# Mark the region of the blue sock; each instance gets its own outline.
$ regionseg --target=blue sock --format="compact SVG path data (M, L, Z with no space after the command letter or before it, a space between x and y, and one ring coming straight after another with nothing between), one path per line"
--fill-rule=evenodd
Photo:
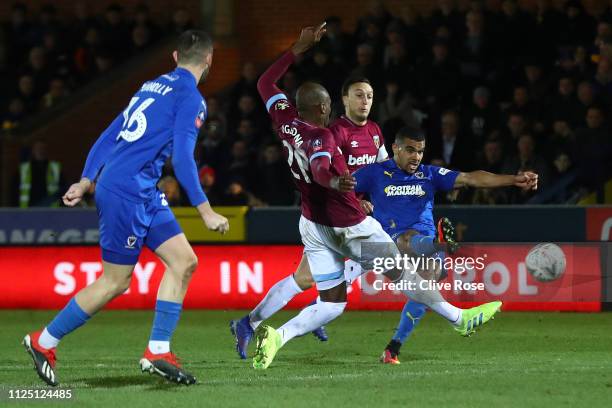
M403 344L420 321L426 310L426 306L410 299L405 305L402 311L400 322L392 339L396 340Z
M178 303L160 300L156 300L155 315L150 338L151 341L169 341L178 323L182 308L182 304Z
M418 255L428 256L438 251L434 244L435 237L418 234L411 237L410 242L410 246L412 251Z
M69 302L56 316L46 328L50 335L59 340L87 322L90 317L77 303L74 296Z

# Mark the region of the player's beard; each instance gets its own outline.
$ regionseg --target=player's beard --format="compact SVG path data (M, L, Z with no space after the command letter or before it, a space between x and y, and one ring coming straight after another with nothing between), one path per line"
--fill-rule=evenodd
M207 65L201 75L199 79L198 83L203 83L208 75L208 74L210 70L210 65Z

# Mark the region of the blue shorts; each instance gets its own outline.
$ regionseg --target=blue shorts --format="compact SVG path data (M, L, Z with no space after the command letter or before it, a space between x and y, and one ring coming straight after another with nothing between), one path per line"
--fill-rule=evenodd
M137 263L143 244L153 251L168 239L181 233L182 231L169 207L164 194L158 191L153 199L147 202L139 202L128 200L116 193L97 184L95 194L96 206L99 219L100 243L102 250L102 260L111 263L125 265L133 265Z

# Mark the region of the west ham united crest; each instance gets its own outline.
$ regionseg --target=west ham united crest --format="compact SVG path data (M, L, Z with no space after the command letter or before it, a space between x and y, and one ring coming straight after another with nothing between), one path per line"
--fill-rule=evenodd
M380 139L379 135L374 135L373 137L373 141L376 148L379 149L380 145Z

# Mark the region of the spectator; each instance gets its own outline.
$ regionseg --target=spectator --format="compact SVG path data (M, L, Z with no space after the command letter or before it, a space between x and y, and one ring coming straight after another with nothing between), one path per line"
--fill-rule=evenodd
M586 124L585 120L588 108L589 108L593 105L595 101L592 84L588 81L582 81L578 86L577 96L578 102L575 115L576 114L580 119L577 124L581 126L585 126Z
M277 142L269 143L264 147L258 170L257 178L259 189L255 191L257 195L266 205L291 205L295 204L295 196L292 178L287 163L284 159L281 146L280 147Z
M2 129L6 131L16 128L26 115L27 114L23 100L18 97L15 97L9 101L7 110L2 119Z
M328 52L331 57L332 55L333 62L337 64L343 64L353 59L354 44L351 36L344 32L342 28L342 22L340 18L336 16L331 16L326 19L326 33L320 41L320 47Z
M172 176L164 176L158 183L158 189L165 195L164 198L170 206L182 206L181 194L179 184L176 179Z
M357 66L350 72L349 76L368 78L372 84L374 89L378 89L380 88L383 75L379 63L376 62L374 48L371 44L363 43L358 46L356 51L357 61Z
M242 95L251 95L258 98L257 84L258 74L254 62L246 62L243 66L241 72L241 76L239 80L232 88L230 92L230 106L236 106L239 100Z
M49 85L49 89L47 93L43 96L42 104L42 108L46 109L56 105L68 97L69 93L65 86L63 79L57 77L52 79Z
M322 84L333 97L340 95L341 88L343 81L346 77L346 73L341 65L335 64L326 51L320 47L316 47L313 53L312 59L305 68L305 70L308 74L308 79Z
M414 98L409 93L404 91L400 86L397 80L393 78L388 78L386 84L386 91L384 99L379 101L378 120L385 128L385 123L393 119L400 119L404 125L408 125L412 127L420 127L424 114L417 110L413 109Z
M38 99L35 93L35 85L34 78L30 75L27 74L20 77L18 83L17 97L23 102L26 114L29 114L35 111L38 106Z
M479 164L478 168L485 171L498 174L502 172L503 160L503 145L498 138L492 137L485 142L482 153L482 158Z
M118 4L111 4L106 8L100 27L101 35L104 41L105 48L112 51L112 58L119 59L126 55L129 49L130 40L130 36L127 25L124 21L122 7Z
M539 178L538 182L539 188L546 188L549 180L549 171L548 166L543 158L535 153L535 139L528 133L524 133L517 139L517 154L506 161L503 167L503 173L508 174L518 174L519 172L532 171L538 174ZM528 200L534 194L531 192L527 192L516 189L510 189L510 204L522 203Z
M440 137L435 139L432 148L432 157L442 159L447 166L452 169L469 170L473 167L469 164L472 151L469 143L460 132L460 127L459 118L456 112L452 111L447 111L442 115L441 122L441 128Z
M221 202L221 197L218 191L218 186L216 182L216 171L212 167L208 166L203 166L199 171L199 177L200 183L209 201L214 205Z
M22 208L31 207L41 207L58 206L60 196L64 189L64 185L61 165L58 161L49 160L47 153L47 144L43 141L37 141L32 145L31 156L30 160L20 164L19 171L19 177L15 179L19 180L17 205Z
M550 114L560 118L566 118L574 127L583 119L578 116L580 112L579 108L578 101L575 95L575 87L572 78L567 76L564 76L559 79L558 86L558 92L555 96L549 108Z
M151 45L152 40L150 30L144 25L138 25L133 27L131 33L131 51L132 55L140 52L144 50Z
M418 93L424 102L429 105L432 110L444 110L456 105L460 80L459 69L456 63L449 58L449 53L447 41L442 40L436 40L432 47L432 59L421 66L418 70L419 75L420 90Z
M496 106L491 103L491 97L489 89L481 86L475 89L473 93L472 102L471 106L463 113L463 122L466 126L471 142L478 146L482 146L486 135L490 133L499 122L500 117L500 113Z
M168 30L171 34L178 35L183 32L189 29L193 28L193 23L190 17L188 12L183 8L179 8L175 10L175 11L172 17L172 21L170 25Z

